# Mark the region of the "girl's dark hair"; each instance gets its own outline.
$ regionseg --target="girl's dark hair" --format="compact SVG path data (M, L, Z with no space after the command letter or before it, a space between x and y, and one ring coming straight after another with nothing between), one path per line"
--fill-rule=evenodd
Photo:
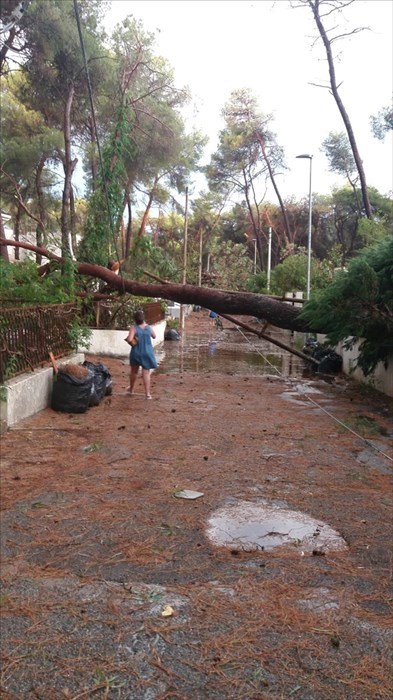
M134 314L134 318L135 322L137 325L141 325L145 320L144 313L142 310L137 310Z

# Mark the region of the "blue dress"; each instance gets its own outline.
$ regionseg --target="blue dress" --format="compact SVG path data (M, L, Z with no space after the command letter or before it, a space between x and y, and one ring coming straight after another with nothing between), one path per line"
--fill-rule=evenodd
M135 335L138 339L137 345L131 348L130 357L130 364L140 366L144 369L155 369L158 365L154 352L152 343L150 327L147 324L143 330L140 326L135 326Z

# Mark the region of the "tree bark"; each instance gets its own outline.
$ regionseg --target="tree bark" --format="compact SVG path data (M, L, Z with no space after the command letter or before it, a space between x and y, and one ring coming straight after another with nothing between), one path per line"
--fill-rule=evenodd
M17 27L13 26L10 30L8 35L5 41L1 43L0 56L0 75L3 75L6 58L8 51L13 49L13 42L17 33Z
M264 140L260 133L256 132L256 137L261 148L264 159L268 169L269 175L271 181L276 194L283 217L284 227L289 241L291 237L290 227L289 222L284 204L276 183L274 174L269 160L267 156Z
M125 244L125 249L123 257L127 260L130 254L131 249L132 237L132 210L130 196L128 193L126 202L128 215Z
M20 238L20 227L22 215L23 210L20 204L18 202L17 207L15 214L14 225L14 237L15 241L19 242ZM15 249L15 255L14 257L15 261L19 261L20 259L19 248Z
M169 300L185 304L195 304L222 314L245 315L255 317L277 327L302 332L323 332L323 329L309 327L299 316L299 310L287 302L281 302L263 295L244 292L233 292L205 287L194 286L189 284L161 283L154 284L126 279L101 266L89 263L74 263L79 274L103 280L111 289L116 290L121 294L128 293L137 296L147 296ZM46 250L30 244L16 242L1 238L0 246L10 245L22 247L40 254L44 257L64 263L64 259Z
M70 202L72 182L72 176L77 163L77 159L72 160L71 155L71 110L74 94L74 86L71 84L64 110L64 123L63 127L64 133L64 156L62 160L64 171L64 183L62 199L61 226L62 250L63 255L70 255L69 236L71 230L70 219Z
M156 187L158 182L158 178L156 175L153 186L150 192L147 204L145 209L137 236L141 238L145 233L146 226L151 208L154 200L155 192Z
M321 0L308 0L308 3L312 10L319 33L325 47L328 63L331 89L345 126L350 143L359 176L365 212L368 218L372 220L372 213L368 193L365 174L363 167L363 162L360 156L351 123L348 115L338 92L333 55L331 45L333 40L328 38L327 33L321 20L319 9L321 4ZM331 3L329 3L329 14L331 11Z
M37 198L37 203L40 221L37 225L36 230L36 239L38 247L47 246L45 231L46 215L46 211L44 203L44 195L42 185L42 174L46 161L46 157L42 155L37 167L35 177L35 186ZM41 263L41 257L38 253L36 256L36 262L39 266Z
M8 263L10 262L9 257L9 255L7 246L2 244L1 246L0 244L0 257L2 258ZM2 219L1 208L0 210L0 230L1 240L4 240L5 234L3 218Z

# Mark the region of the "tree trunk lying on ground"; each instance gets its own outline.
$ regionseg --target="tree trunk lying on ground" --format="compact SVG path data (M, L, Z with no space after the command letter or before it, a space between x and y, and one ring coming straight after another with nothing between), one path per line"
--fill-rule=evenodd
M214 311L219 314L244 315L255 317L279 328L302 332L323 332L319 329L310 328L299 316L299 309L295 307L289 302L284 302L273 299L261 294L242 292L233 292L185 284L178 284L169 282L161 283L147 283L126 279L104 267L94 264L82 262L75 262L75 267L79 274L103 280L111 288L122 294L128 293L137 296L147 296L169 300L183 304L194 304ZM64 264L64 259L42 248L26 243L0 238L0 246L8 246L21 247L39 254L43 257Z

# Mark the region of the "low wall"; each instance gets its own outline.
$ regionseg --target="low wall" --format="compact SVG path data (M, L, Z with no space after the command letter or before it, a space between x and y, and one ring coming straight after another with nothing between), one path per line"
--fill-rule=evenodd
M379 363L373 375L365 377L365 376L360 368L352 369L356 365L356 361L359 354L359 343L356 343L350 351L343 348L342 343L337 346L336 351L343 357L343 372L348 375L352 376L357 381L368 384L384 394L393 397L393 354L389 359L388 365L386 370L382 363Z
M352 369L356 366L359 353L359 346L362 341L358 341L350 351L343 347L343 342L341 342L335 347L335 351L341 356L343 361L342 370L344 374L352 377L356 381L369 385L388 396L393 397L393 354L389 359L386 370L382 363L379 363L373 374L366 377L360 368ZM321 334L317 334L317 341L322 344L326 341L326 336Z
M120 330L92 329L92 333L89 344L78 348L79 351L94 355L100 355L116 357L124 357L129 355L130 347L124 340L128 334L128 330ZM154 348L164 341L164 336L166 325L166 320L164 320L152 325L156 334L156 338L152 340Z
M50 406L53 382L53 368L51 366L22 374L7 381L0 388L0 433L4 432L7 428L32 415ZM93 330L90 345L78 348L78 352L58 359L57 365L66 364L71 362L76 364L83 363L85 359L85 354L119 357L128 357L131 347L123 340L127 335L128 331L106 330ZM163 343L166 324L164 320L153 325L157 337L153 341L153 347Z
M23 419L28 417L42 410L50 405L52 392L53 380L53 369L51 365L50 367L34 370L34 372L25 373L6 381L1 388L2 393L0 403L0 418L1 432ZM67 364L71 362L76 364L83 363L85 358L83 353L77 353L57 359L57 365Z

